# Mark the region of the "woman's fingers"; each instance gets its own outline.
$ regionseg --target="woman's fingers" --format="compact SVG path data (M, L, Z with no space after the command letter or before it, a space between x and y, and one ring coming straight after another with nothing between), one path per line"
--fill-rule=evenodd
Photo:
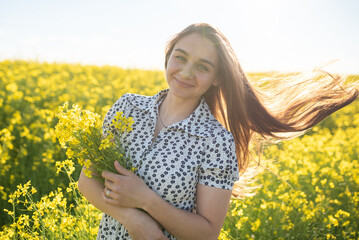
M112 192L111 191L107 193L108 192L104 192L107 190L105 188L105 191L102 192L102 197L106 203L113 205L117 205L115 206L119 205L119 203L117 199L114 199L114 196L117 196Z
M119 174L114 173L107 171L103 171L102 173L102 177L113 182L119 182L123 176L122 176Z
M123 175L128 176L132 174L133 174L133 173L122 166L121 166L117 160L116 162L115 160L114 165L119 174Z
M110 171L103 171L102 173L102 177L104 177L106 179L110 180L114 182L119 179L121 175L124 176L129 176L133 175L133 173L122 166L117 162L119 161L115 161L114 164L115 167L118 173L119 174L108 172Z
M111 190L112 191L116 191L115 186L116 188L116 184L113 182L107 179L105 179L105 184L104 182L105 187Z
M106 200L112 199L114 201L105 201L111 204L116 205L123 207L142 208L146 194L149 194L151 190L147 186L143 180L136 175L119 165L119 163L115 163L115 166L119 172L119 174L117 174L106 171L103 172L102 175L105 179L105 185L106 189L102 192L104 196L108 195Z
M103 192L104 196L108 197L106 198L111 198L110 195L112 191L108 188L106 186Z

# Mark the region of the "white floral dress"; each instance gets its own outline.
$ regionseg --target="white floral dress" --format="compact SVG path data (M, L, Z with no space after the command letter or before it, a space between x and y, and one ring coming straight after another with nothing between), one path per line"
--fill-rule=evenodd
M136 166L142 159L142 163L138 170L137 175L143 179L147 186L172 205L185 211L195 212L196 192L196 185L200 184L223 189L232 189L234 182L238 180L238 168L233 135L225 129L212 115L203 97L197 108L188 118L162 129L157 136L156 140L152 143L158 112L158 106L168 93L168 89L160 92L153 96L145 96L134 94L125 94L115 103L105 116L103 127L104 132L108 130L115 131L109 127L112 120L117 112L123 111L125 116L133 118L134 122L132 131L126 135L126 150ZM99 228L97 239L131 239L124 226L110 216L104 213ZM171 239L177 239L165 230L164 234Z

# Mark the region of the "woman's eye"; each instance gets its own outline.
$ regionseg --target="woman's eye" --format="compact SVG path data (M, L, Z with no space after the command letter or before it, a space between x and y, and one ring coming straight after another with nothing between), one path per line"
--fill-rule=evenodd
M185 58L181 56L176 56L176 60L177 59L182 62L186 61L185 60Z
M200 71L205 71L206 73L209 69L205 66L201 64L200 65L199 63L198 68Z

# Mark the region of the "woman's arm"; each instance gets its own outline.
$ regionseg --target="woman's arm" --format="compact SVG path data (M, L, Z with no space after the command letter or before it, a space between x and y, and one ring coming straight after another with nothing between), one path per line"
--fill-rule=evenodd
M109 199L103 194L104 200L108 203L117 206L142 208L161 224L165 229L178 239L217 239L224 221L229 205L231 194L231 190L225 190L202 185L197 185L197 214L185 211L177 208L168 203L153 191L147 187L141 179L131 172L122 167L117 162L115 165L117 170L121 175L108 172L104 172L103 175L106 179L105 186L112 190Z
M79 180L78 183L78 188L79 190L88 201L98 209L108 214L120 222L122 222L125 220L125 216L128 210L127 208L117 207L116 208L106 203L102 198L102 193L104 189L104 188L103 184L102 184L96 180L95 179L86 177L83 170L82 170L80 174Z
M78 183L78 187L80 191L90 203L100 210L106 213L117 220L124 225L133 239L167 239L164 235L160 228L160 226L152 217L145 213L137 209L131 208L127 208L116 206L111 205L105 202L102 195L104 190L104 186L96 180L91 178L86 177L82 170L80 176Z
M143 204L143 209L149 213L154 218L169 232L180 239L218 239L219 234L225 219L228 210L231 194L231 190L225 190L198 184L197 187L197 214L184 211L176 208L169 204L156 194L152 194L148 197L149 201Z

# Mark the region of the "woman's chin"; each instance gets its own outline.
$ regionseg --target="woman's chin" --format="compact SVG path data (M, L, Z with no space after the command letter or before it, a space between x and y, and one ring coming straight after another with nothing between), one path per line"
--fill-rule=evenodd
M197 98L193 93L192 95L190 89L186 89L175 87L171 87L170 85L170 89L169 94L171 94L176 97L182 99L192 99ZM198 98L200 98L199 96Z

